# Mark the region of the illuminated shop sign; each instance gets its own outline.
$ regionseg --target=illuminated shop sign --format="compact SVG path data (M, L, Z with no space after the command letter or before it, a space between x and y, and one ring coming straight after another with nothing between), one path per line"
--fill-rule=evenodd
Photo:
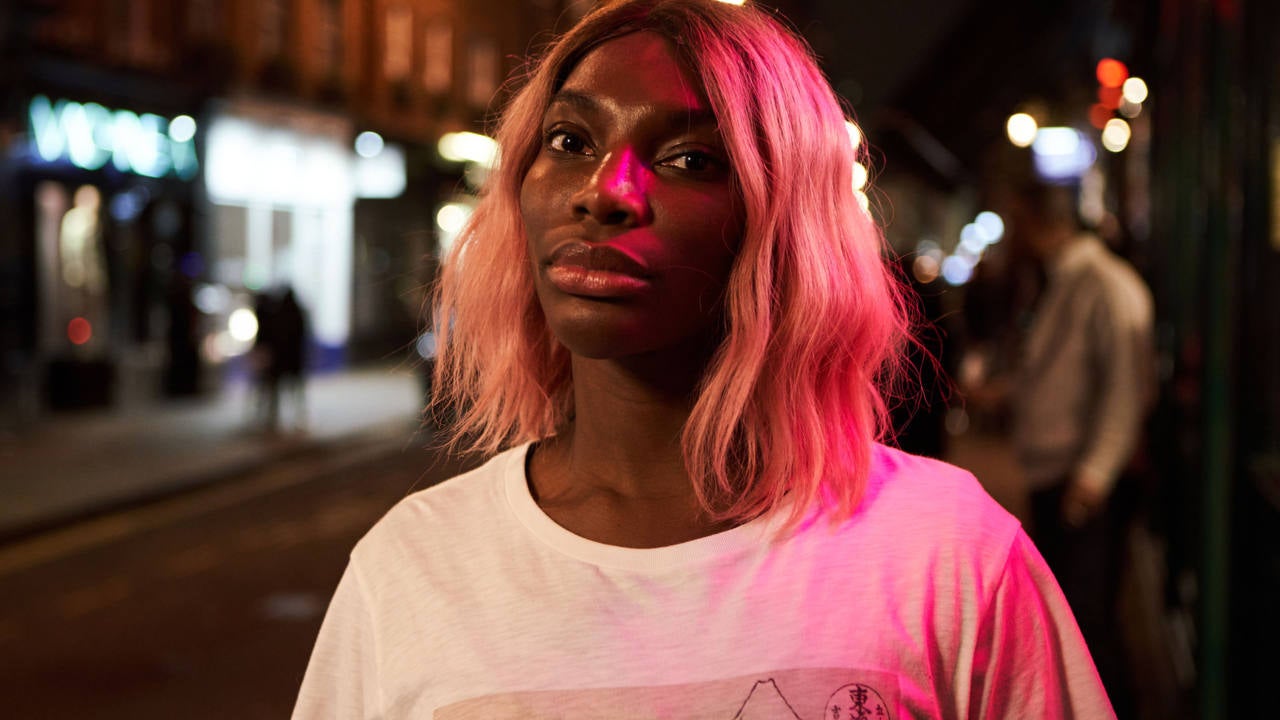
M64 100L53 102L41 95L30 100L29 123L32 150L43 160L49 162L64 160L86 170L97 170L111 163L117 170L155 178L172 174L183 179L193 178L198 169L194 140L196 126L193 119L185 115L169 119L150 113L137 114L126 110L113 110L95 103L81 103Z

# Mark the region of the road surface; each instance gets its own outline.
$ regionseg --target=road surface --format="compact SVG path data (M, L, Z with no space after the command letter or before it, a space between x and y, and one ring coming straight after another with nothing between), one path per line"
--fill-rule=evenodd
M5 718L287 718L327 603L354 542L402 496L459 472L460 464L423 448L424 442L399 439L370 445L337 444L306 457L279 462L239 479L0 548L0 686Z

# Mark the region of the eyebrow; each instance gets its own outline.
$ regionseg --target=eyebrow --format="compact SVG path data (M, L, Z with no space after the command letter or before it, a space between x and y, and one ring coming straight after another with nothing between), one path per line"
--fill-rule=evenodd
M677 126L686 125L690 127L697 125L708 125L718 128L718 118L710 108L694 109L679 107L657 106L657 111L668 125ZM552 97L549 107L558 104L564 104L586 113L599 113L604 111L604 104L596 96L571 89L561 89Z

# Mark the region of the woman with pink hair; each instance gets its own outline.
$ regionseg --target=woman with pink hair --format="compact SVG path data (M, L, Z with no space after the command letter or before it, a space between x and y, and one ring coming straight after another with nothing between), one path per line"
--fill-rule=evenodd
M1108 717L1112 712L1062 594L1022 529L962 470L884 447L885 400L910 320L882 256L882 236L852 191L855 155L841 107L802 41L761 8L703 0L621 0L600 6L547 50L506 108L497 132L502 157L444 267L435 307L438 334L437 405L457 414L452 446L493 456L478 469L403 500L358 543L328 612L295 708L295 717L713 718Z

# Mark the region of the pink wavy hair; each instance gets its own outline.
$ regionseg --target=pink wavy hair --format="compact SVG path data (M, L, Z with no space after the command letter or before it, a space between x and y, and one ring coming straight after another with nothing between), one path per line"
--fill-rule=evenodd
M450 447L486 453L555 434L571 417L573 390L569 354L550 332L537 299L518 202L522 180L540 148L542 116L554 93L582 56L605 41L641 29L665 35L701 80L717 117L746 213L745 235L724 295L725 337L708 367L682 438L685 461L702 507L714 518L747 520L789 503L793 522L817 501L842 518L852 515L865 487L874 442L888 432L883 389L897 368L909 321L899 286L884 263L882 234L852 193L852 171L856 157L839 103L803 40L760 9L706 0L620 0L595 10L549 47L505 109L496 132L502 154L471 219L446 260L435 297L434 320L439 342L434 406L459 409Z

